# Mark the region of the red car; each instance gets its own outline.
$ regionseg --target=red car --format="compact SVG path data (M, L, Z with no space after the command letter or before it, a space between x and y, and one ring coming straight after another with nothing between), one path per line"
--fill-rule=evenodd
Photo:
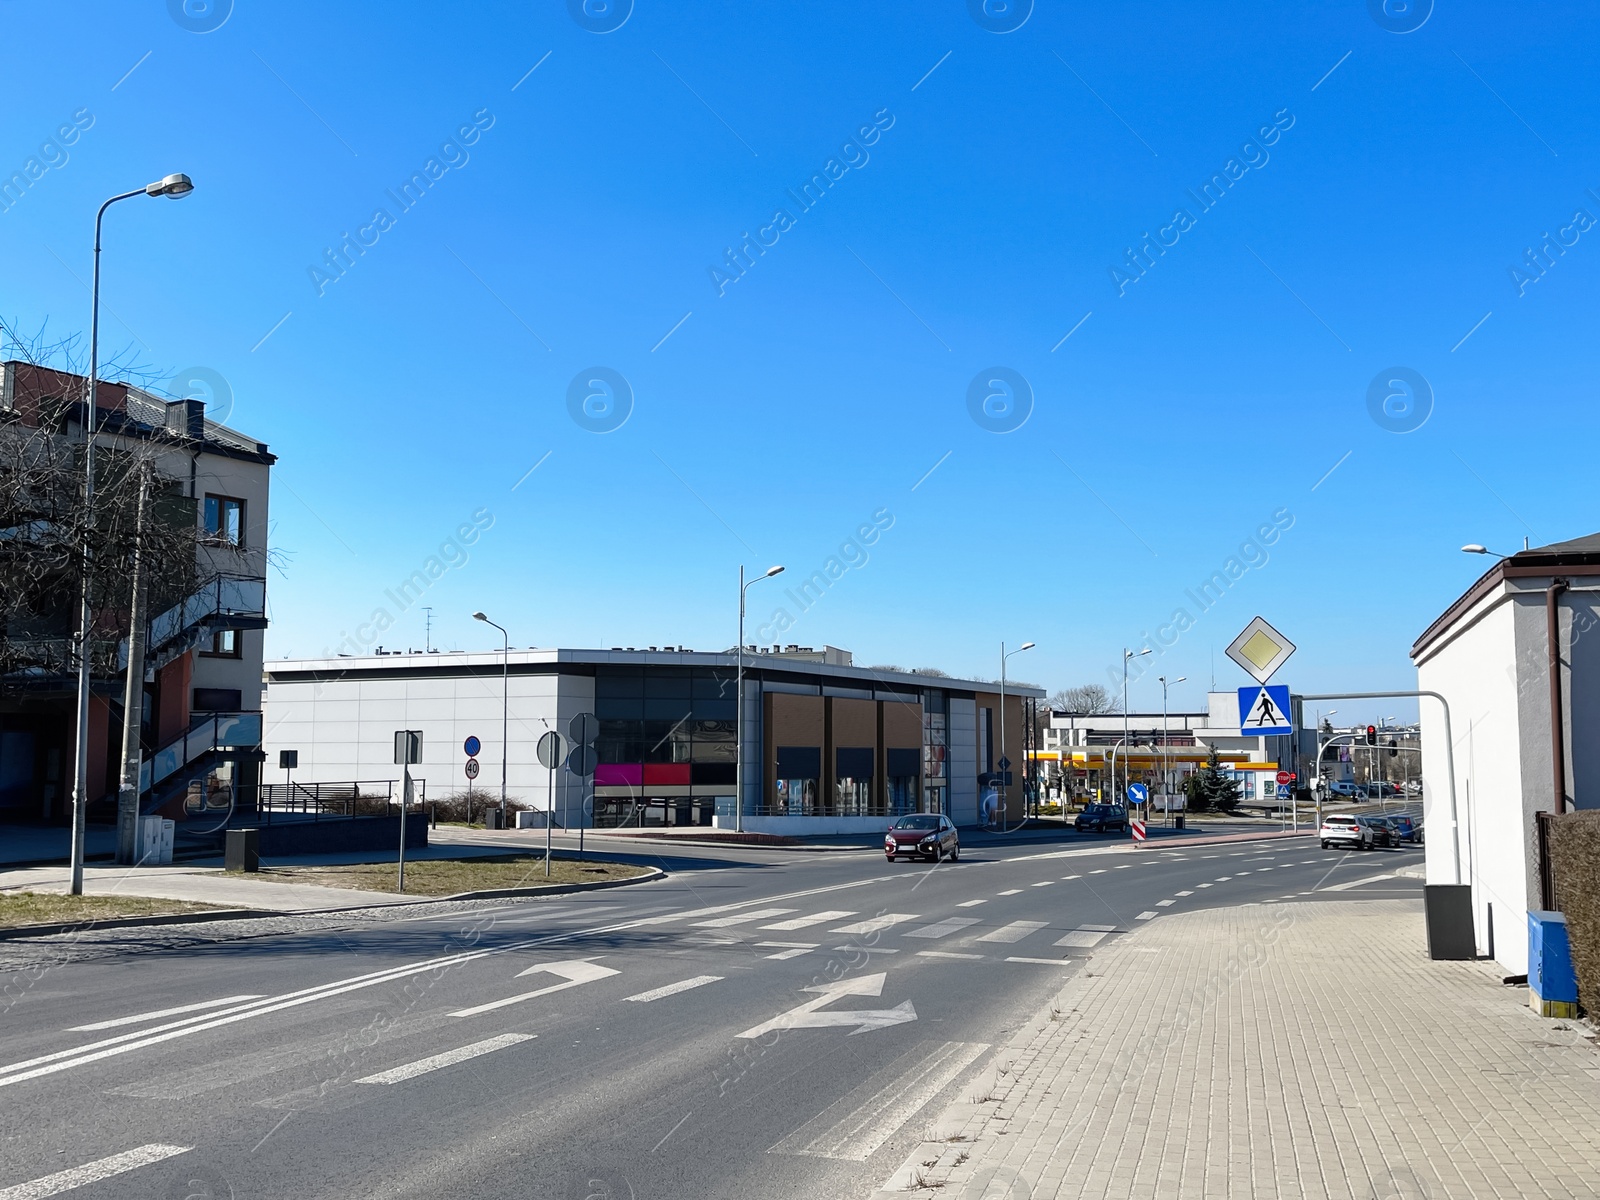
M960 855L959 835L949 818L939 814L925 813L907 815L896 820L886 833L884 848L887 860L892 862L902 855L919 856L936 862L946 857L953 861L958 860Z

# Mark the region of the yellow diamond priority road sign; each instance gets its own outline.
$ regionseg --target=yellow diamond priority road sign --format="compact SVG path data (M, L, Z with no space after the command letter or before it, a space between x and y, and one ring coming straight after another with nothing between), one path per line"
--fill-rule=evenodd
M1286 660L1294 653L1296 646L1258 615L1252 620L1227 649L1227 655L1260 683L1265 684Z

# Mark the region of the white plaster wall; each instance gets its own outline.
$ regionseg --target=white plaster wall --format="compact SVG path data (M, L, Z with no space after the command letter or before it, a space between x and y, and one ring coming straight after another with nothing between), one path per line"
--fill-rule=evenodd
M947 723L950 817L958 826L978 824L978 811L976 701L970 698L950 697Z

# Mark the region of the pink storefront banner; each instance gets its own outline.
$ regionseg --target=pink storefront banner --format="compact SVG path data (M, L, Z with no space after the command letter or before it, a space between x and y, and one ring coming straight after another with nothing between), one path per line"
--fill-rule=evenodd
M623 786L638 787L642 785L642 764L634 763L609 764L603 763L596 766L594 778L595 786L605 787L610 786Z

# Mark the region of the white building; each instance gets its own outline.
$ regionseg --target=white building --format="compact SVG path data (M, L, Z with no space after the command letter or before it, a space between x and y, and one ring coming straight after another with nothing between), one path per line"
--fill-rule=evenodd
M1426 795L1428 884L1470 884L1477 948L1517 974L1528 970L1527 911L1551 906L1543 892L1537 814L1561 809L1600 807L1600 636L1591 636L1600 621L1600 538L1599 534L1520 552L1496 563L1419 636L1411 651L1422 690L1439 692L1448 706L1448 737L1445 706L1427 696L1420 701Z

